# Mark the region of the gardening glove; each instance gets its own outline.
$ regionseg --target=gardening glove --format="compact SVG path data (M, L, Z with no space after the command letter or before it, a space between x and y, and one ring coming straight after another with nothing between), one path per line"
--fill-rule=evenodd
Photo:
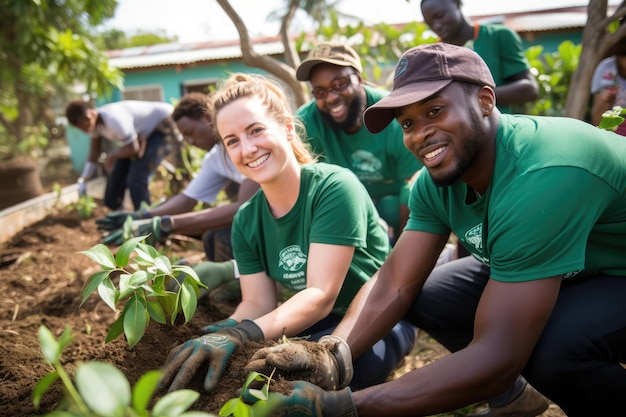
M308 381L327 390L335 390L347 387L352 380L353 372L351 352L346 342L337 336L328 335L321 337L318 343L308 342L293 342L260 349L252 357L245 369L246 373L253 371L268 375L275 367L277 373L289 380L289 374L297 373L302 380L302 373L308 373Z
M203 331L208 334L209 333L214 333L222 329L236 326L238 323L235 319L229 318L226 319L221 321L217 322L207 326L203 327Z
M81 177L79 177L77 181L78 186L78 190L79 198L82 197L87 196L87 185L85 180Z
M337 391L326 391L311 383L303 381L290 382L293 391L289 394L270 393L267 401L259 401L247 391L243 394L244 401L253 404L252 408L255 416L262 417L359 417L352 398L350 387Z
M123 227L124 223L129 215L133 220L146 219L152 217L147 210L142 210L138 211L132 212L117 211L107 214L105 218L101 219L97 219L95 222L99 230L112 231L119 229Z
M172 231L172 226L170 216L155 216L151 218L133 221L129 227L125 226L120 230L110 233L101 240L105 244L121 245L127 240L133 237L150 235L146 237L145 242L150 245L154 245L167 237Z
M232 261L217 262L205 261L192 266L202 283L206 285L207 288L201 288L199 297L202 297L210 292L223 285L233 282L238 284L238 280L235 276L234 265ZM173 291L177 291L179 286L184 280L187 275L182 275L176 280L171 280L168 290Z
M199 370L208 365L208 369L204 381L204 390L208 392L214 389L222 374L229 359L236 349L248 341L264 341L263 333L256 323L250 320L243 320L242 322L232 327L222 329L214 333L207 334L195 339L190 340L174 348L169 354L164 366L164 372L158 385L163 388L169 385L169 392L185 388Z

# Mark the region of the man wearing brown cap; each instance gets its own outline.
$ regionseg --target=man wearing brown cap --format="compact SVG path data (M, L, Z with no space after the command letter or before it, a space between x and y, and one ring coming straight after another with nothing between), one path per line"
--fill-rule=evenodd
M298 352L297 367L341 374L343 362L357 357L404 316L449 348L452 354L390 382L353 392L347 388L330 392L305 381L294 382L290 396L275 395L282 416L294 415L306 408L314 417L423 416L451 411L493 397L512 385L520 373L537 389L571 417L626 415L626 361L626 143L620 136L574 119L501 114L495 105L494 81L483 59L467 48L441 43L412 48L402 56L396 68L393 91L363 114L367 128L376 133L391 123L398 123L404 131L404 144L425 167L412 187L409 204L411 212L408 224L380 271L360 290L333 336L343 348L321 354L317 351ZM432 269L438 255L452 230L472 255ZM284 345L265 349L266 366L277 364L293 353L294 346ZM530 389L525 389L514 402L531 402ZM499 415L521 416L529 415L511 408ZM288 364L278 369L281 374L294 366Z
M401 144L402 131L398 125L391 125L376 134L369 132L363 124L362 116L365 109L385 96L388 92L365 84L361 75L362 67L360 58L354 49L344 43L334 42L324 42L315 47L297 69L297 80L310 82L311 90L314 100L298 109L298 114L306 128L307 137L315 153L320 155L322 161L342 166L352 170L365 186L376 205L380 215L392 229L392 234L396 239L408 219L408 199L409 181L422 166Z

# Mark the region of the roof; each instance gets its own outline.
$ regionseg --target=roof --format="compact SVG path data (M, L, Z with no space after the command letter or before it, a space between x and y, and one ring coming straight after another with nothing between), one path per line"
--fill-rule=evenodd
M149 68L158 66L185 65L209 61L238 59L242 57L239 40L228 41L189 43L171 43L109 51L107 53L111 65L121 69ZM252 40L255 51L261 55L281 55L284 50L280 37L257 38Z
M110 64L122 70L127 70L178 65L187 65L205 62L241 59L242 55L240 47L239 39L226 41L191 43L172 43L118 50L108 51L108 55ZM587 20L587 7L568 7L567 8L549 9L493 15L470 16L472 21L481 22L500 22L521 34L535 32L577 29L584 27ZM284 51L280 36L270 37L256 38L251 41L255 51L261 55L282 55ZM613 12L617 6L608 6L609 13Z

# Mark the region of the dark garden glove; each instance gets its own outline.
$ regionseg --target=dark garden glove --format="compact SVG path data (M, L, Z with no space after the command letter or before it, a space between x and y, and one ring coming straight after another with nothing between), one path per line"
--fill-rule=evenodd
M160 381L160 386L164 388L169 385L169 392L185 388L200 369L209 366L204 381L204 390L210 392L217 384L233 352L247 341L264 341L263 333L256 323L250 320L244 320L234 327L224 328L217 332L204 335L198 338L192 339L172 349L169 354L164 366L164 371Z
M117 211L107 214L105 218L95 220L98 230L113 231L122 228L126 219L130 216L133 220L146 219L151 217L150 213L146 210L139 210L141 211L131 212Z
M248 392L244 393L244 401L255 404L252 407L255 416L264 417L359 417L353 402L350 387L337 391L326 391L311 383L303 381L290 382L293 391L288 395L276 393L270 393L268 400L254 403L256 399Z
M252 357L249 363L245 368L246 372L256 371L263 374L269 375L273 369L285 379L289 379L290 374L297 373L302 380L302 373L309 373L308 381L327 390L337 390L348 386L353 376L353 370L351 352L346 342L337 336L327 335L320 338L319 343L309 342L293 342L260 349Z
M138 220L133 221L128 228L126 224L121 230L119 230L112 232L103 238L102 242L105 244L121 245L127 240L133 237L149 235L145 240L147 244L152 245L165 239L172 231L172 226L170 216L156 216L148 219Z
M207 326L203 327L203 331L208 334L209 333L214 333L225 328L233 327L237 325L238 323L235 319L229 318L228 319L222 320Z

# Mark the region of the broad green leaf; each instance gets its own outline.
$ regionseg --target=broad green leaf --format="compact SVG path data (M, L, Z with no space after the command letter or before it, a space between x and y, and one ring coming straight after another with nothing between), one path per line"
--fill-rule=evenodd
M85 255L99 264L105 269L115 269L116 267L115 261L111 252L108 247L103 244L97 244L87 251L83 251L79 252Z
M196 293L192 285L186 280L182 283L181 294L181 305L184 317L185 317L185 324L189 322L195 313L197 308L197 298Z
M171 275L172 271L172 266L170 260L166 257L161 255L155 258L154 263L158 270L159 270L165 274Z
M111 270L103 270L105 271L100 271L93 274L88 279L85 283L81 292L81 307L88 298L97 288L102 282L109 274Z
M196 272L193 268L188 265L174 265L172 268L176 274L177 272L176 276L181 275L177 273L183 273L184 273L191 277L193 277L196 282L197 280L200 284L201 283L199 278Z
M148 320L149 316L147 312L147 308L144 301L136 295L131 297L125 307L124 324L124 330L129 346L131 349L137 344L144 334L148 324Z
M152 411L152 415L159 416L177 416L181 414L191 406L199 397L200 393L188 389L184 389L171 392L161 398L155 405Z
M44 357L47 361L51 363L55 363L59 361L61 351L60 346L56 339L54 337L52 333L45 325L40 325L38 332L38 337L42 352Z
M146 283L153 278L152 277L152 276L148 274L148 272L143 270L134 271L130 278L130 283L133 287L137 287L141 286Z
M67 346L71 343L73 339L70 326L66 325L63 332L60 336L58 340L58 341L60 352L63 352Z
M119 294L110 278L111 277L106 276L98 287L98 292L101 298L112 310L117 311L116 307L116 303L118 294Z
M121 245L116 254L115 260L118 266L123 267L127 266L130 259L130 256L137 246L140 241L140 238L132 238L127 240Z
M131 284L131 279L132 275L128 274L121 274L119 280L119 293L118 300L123 300L127 298L135 291L136 287Z
M153 259L159 256L160 256L159 252L152 246L142 242L138 245L138 250L140 250L148 254L148 258L145 259Z
M48 374L38 381L33 390L33 394L32 394L34 406L35 410L39 410L40 401L43 395L48 389L52 383L53 383L60 378L57 372L53 372Z
M166 324L166 320L165 313L161 305L158 301L153 301L147 300L147 309L150 316L155 322L162 324Z
M246 404L241 398L235 398L230 400L220 409L219 414L221 416L228 416L233 415L238 417L243 416L253 416L252 410L250 405Z
M158 301L164 309L166 316L171 316L176 309L178 305L177 301L178 297L177 293L168 292L164 297L159 297Z
M160 378L163 373L162 371L155 370L145 373L147 374L142 375L133 388L132 393L132 402L134 410L141 414L144 414L142 412L147 410L147 407L157 387Z
M105 343L109 343L110 341L114 340L121 335L124 331L123 322L124 324L124 317L125 315L123 311L122 313L111 326L109 330L105 339Z
M125 408L129 406L131 402L131 393L130 384L122 372L109 363L99 362L87 362L79 366L76 373L76 386L81 396L90 409L99 415L110 417L123 417L125 414Z

